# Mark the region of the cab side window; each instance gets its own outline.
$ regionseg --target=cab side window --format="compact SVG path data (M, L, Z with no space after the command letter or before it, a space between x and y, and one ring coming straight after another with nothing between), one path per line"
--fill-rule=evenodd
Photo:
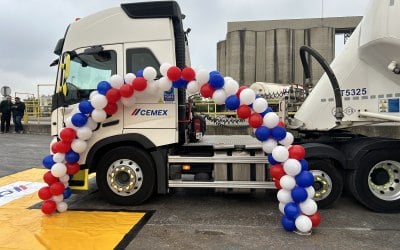
M157 71L157 78L161 77L160 71L159 73L160 64L154 55L149 49L145 48L132 48L126 50L126 55L127 61L126 66L127 64L126 72L128 73L132 73L136 74L137 71L149 66L154 67Z

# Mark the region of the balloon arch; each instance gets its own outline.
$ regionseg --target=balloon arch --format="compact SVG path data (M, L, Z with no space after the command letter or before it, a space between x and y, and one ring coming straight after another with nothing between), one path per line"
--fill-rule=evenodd
M218 104L225 104L227 109L236 111L239 118L248 120L249 125L255 130L255 136L261 143L270 164L270 174L279 190L277 196L279 202L279 209L283 214L281 222L284 229L288 231L297 230L304 233L310 232L311 228L318 226L321 220L316 203L313 199L315 192L313 185L314 179L312 173L308 171L308 162L304 159L305 149L299 145L292 145L294 139L292 134L286 131L284 124L268 105L268 101L257 96L253 90L244 86L239 87L238 83L230 77L224 77L217 71L209 72L205 70L196 71L189 67L182 69L167 63L160 65L161 78L156 81L157 71L152 67L147 67L134 74L129 72L124 78L118 75L111 76L109 80L98 83L97 90L92 92L89 99L79 103L79 109L66 119L66 127L59 132L59 140L51 145L51 154L44 157L43 166L50 170L44 174L43 179L49 185L39 190L38 194L40 199L44 200L41 207L42 212L46 214L66 211L68 206L64 199L68 199L71 195L71 190L68 186L69 178L80 170L79 160L81 155L87 148L87 143L98 123L102 122L110 115L115 114L118 110L117 102L121 101L124 106L131 107L135 105L137 95L161 95L164 91L168 91L172 88L186 88L188 94L200 93L204 98L211 98Z

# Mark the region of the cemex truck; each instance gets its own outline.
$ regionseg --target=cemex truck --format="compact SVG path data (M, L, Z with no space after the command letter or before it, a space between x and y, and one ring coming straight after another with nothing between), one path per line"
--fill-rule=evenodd
M294 117L287 121L288 126L296 131L296 141L305 147L307 160L315 178L315 199L321 207L329 206L339 198L345 184L357 200L374 211L391 212L400 210L400 141L395 139L371 138L353 134L344 130L350 127L387 121L399 121L400 85L399 81L400 43L400 28L396 13L400 13L400 0L372 0L369 11L353 34L340 55L334 61L331 68L317 52L309 47L302 47L300 53L305 69L305 77L309 78L307 57L314 57L327 72L310 92L304 103ZM81 172L70 181L70 187L87 188L88 173L96 171L96 179L99 189L106 199L113 203L131 205L140 204L149 198L154 192L166 194L170 188L212 188L227 190L245 189L250 190L276 188L266 168L268 164L260 142L249 136L205 136L197 142L204 132L204 121L190 109L190 103L184 89L171 89L160 96L136 95L136 104L131 107L119 105L117 113L107 118L104 122L90 124L93 134L80 158ZM97 84L115 74L123 76L149 66L159 69L161 63L170 62L182 68L188 65L187 35L182 26L183 16L176 2L165 1L126 4L99 12L70 24L63 38L59 40L54 52L59 56L56 92L53 99L52 134L56 139L62 128L71 123L67 118L78 109L77 105L80 101L89 99L90 93L96 90Z

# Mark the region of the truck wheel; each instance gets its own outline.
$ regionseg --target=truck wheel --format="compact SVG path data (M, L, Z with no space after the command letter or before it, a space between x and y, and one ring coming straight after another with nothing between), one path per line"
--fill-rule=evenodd
M148 154L143 150L133 147L120 147L108 151L101 159L97 168L96 179L99 190L105 197L108 202L120 205L135 205L140 204L147 200L153 193L155 185L155 174L153 162Z
M349 173L348 182L352 194L357 200L368 208L376 212L400 212L400 156L397 151L391 150L387 150L383 151L373 151L369 153L361 159L359 167L353 171Z
M314 182L313 186L315 190L315 194L314 199L317 203L319 208L326 208L330 207L340 198L343 188L343 178L340 172L334 165L331 160L313 159L309 159L309 169L314 177Z

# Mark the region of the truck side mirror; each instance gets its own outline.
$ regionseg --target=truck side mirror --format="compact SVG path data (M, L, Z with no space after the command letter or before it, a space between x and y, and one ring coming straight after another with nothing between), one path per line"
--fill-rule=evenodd
M62 93L65 97L67 94L67 90L68 92L66 81L69 75L70 71L70 59L71 57L69 53L68 52L64 53L61 65L60 63L60 68L62 72L62 76L63 76L62 82L59 88L59 93Z

